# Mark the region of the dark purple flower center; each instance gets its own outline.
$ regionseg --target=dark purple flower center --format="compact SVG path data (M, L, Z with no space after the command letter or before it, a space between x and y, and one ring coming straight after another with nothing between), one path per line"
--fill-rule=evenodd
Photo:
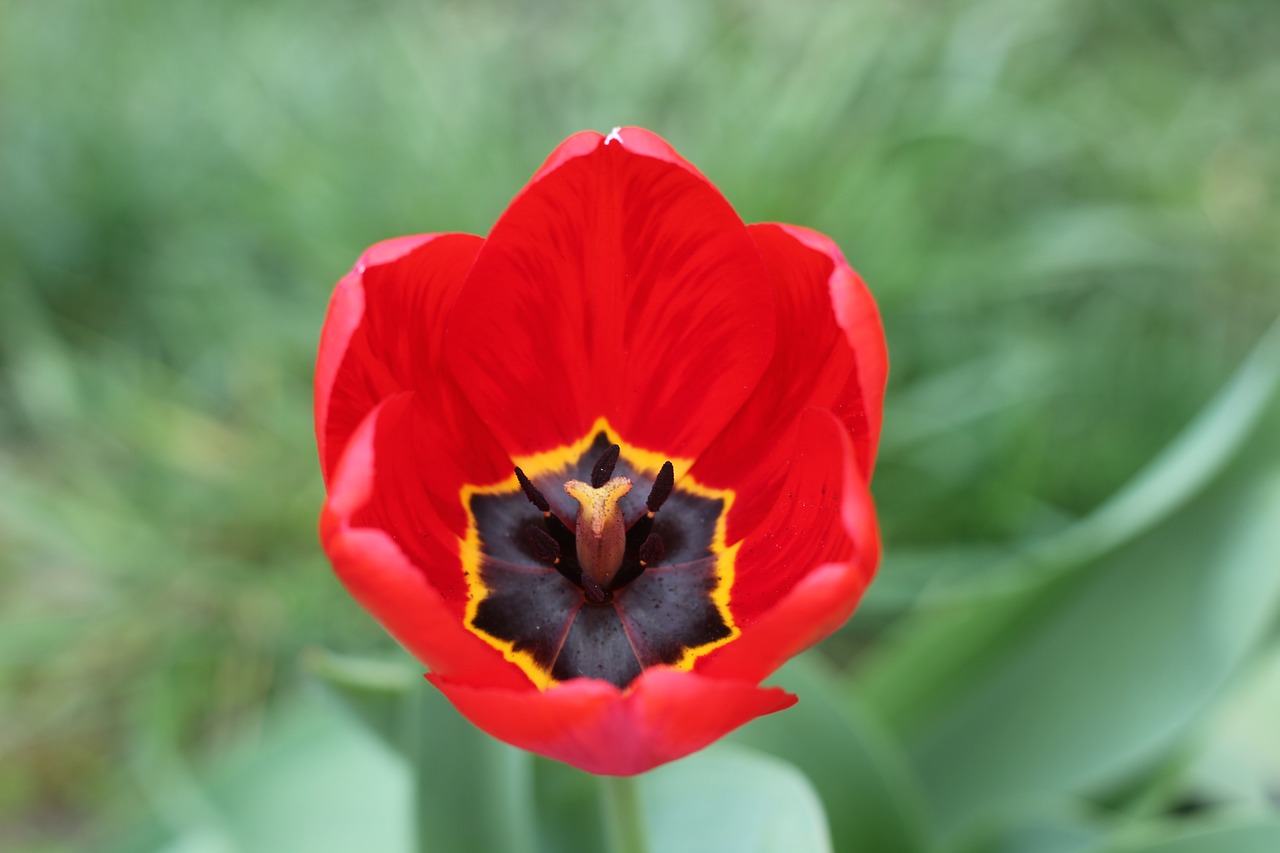
M690 650L706 647L733 636L734 630L714 598L719 582L720 557L715 546L716 529L726 501L677 487L669 460L650 476L631 466L602 431L559 483L561 495L554 496L555 481L544 474L531 480L518 466L515 471L521 492L473 494L469 502L480 543L479 579L485 590L469 626L508 645L556 682L587 675L625 687L647 666L680 664ZM576 502L576 517L570 526L566 494Z

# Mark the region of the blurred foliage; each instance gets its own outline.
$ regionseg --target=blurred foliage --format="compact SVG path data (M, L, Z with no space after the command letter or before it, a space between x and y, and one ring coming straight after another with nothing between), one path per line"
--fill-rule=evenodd
M123 826L156 821L153 839L189 837L184 850L232 849L198 831L258 790L191 770L247 740L299 694L301 651L310 644L381 655L388 642L330 578L313 533L321 495L310 422L310 370L330 286L368 243L396 234L445 229L482 233L555 144L574 130L635 123L656 129L715 181L746 219L798 222L833 235L878 295L894 366L876 489L889 548L880 580L860 613L814 666L797 710L747 727L738 742L786 760L723 751L667 771L679 779L755 778L806 816L820 796L837 850L982 852L1276 850L1280 771L1277 604L1280 599L1280 333L1264 334L1280 311L1280 53L1280 7L1269 0L984 0L963 3L682 0L600 3L72 0L2 1L0 36L0 848L49 852L91 848ZM389 778L356 734L322 738L310 711L263 742L298 758L295 778L313 779L321 766ZM537 761L539 809L581 808L576 781ZM291 814L355 814L321 799Z

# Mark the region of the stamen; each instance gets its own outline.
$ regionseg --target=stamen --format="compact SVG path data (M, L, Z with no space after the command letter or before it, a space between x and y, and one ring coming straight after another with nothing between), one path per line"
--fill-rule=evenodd
M553 536L540 527L531 524L526 527L525 533L527 541L534 558L540 562L554 566L559 564L561 553L560 545Z
M527 499L546 516L550 514L550 505L545 497L532 483L518 465L514 470L519 484Z
M593 488L602 488L612 475L620 456L620 446L612 443L602 454L594 465L591 476L591 484Z
M651 532L640 547L639 552L639 564L642 568L661 561L665 555L665 546L657 533Z
M649 493L646 504L650 516L656 513L670 496L674 488L674 470L671 461L666 461L662 466Z
M602 604L606 603L612 599L612 593L603 587L590 575L583 571L581 578L581 584L588 602L595 604Z

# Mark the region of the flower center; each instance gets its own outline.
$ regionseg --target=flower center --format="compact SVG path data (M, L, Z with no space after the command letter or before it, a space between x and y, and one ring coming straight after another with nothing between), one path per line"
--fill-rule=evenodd
M703 486L686 472L677 486L675 472L689 469L689 459L670 459L625 444L601 418L579 442L515 460L514 478L497 484L463 487L460 496L468 518L468 532L459 549L468 585L465 626L500 651L541 689L577 677L598 678L624 688L648 666L692 668L699 657L739 636L729 607L737 547L726 545L727 513L734 496L731 491Z
M550 509L550 503L519 466L513 470L527 499L543 513L544 526L528 525L525 534L535 559L552 566L582 590L587 604L606 604L612 601L614 591L635 580L649 564L661 560L665 552L661 538L653 529L653 518L674 489L674 468L669 460L663 464L646 500L646 512L628 526L619 502L634 487L631 478L612 476L620 455L620 446L612 443L599 457L592 469L590 484L572 478L563 484L564 491L578 502L575 530L571 531ZM567 557L571 543L575 560Z

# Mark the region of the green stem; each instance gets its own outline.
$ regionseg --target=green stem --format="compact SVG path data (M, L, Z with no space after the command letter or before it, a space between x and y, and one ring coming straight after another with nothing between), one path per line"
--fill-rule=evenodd
M415 776L417 842L420 853L451 853L455 851L502 851L506 853L535 853L537 841L537 821L534 811L531 755L492 739L464 720L436 690L423 687L407 696L405 755Z
M605 827L611 853L646 853L647 849L640 805L639 785L635 777L620 777L600 776Z

